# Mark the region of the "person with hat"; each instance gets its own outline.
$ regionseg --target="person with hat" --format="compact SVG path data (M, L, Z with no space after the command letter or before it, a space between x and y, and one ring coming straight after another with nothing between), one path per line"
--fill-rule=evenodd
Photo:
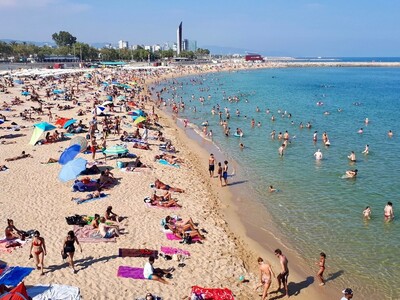
M353 297L353 292L351 288L347 288L341 292L345 295L341 298L341 300L345 300L352 299Z

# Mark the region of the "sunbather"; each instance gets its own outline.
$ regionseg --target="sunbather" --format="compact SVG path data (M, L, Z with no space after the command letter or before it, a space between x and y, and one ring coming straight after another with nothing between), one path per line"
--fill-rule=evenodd
M167 281L162 277L169 274L174 270L173 268L165 270L166 269L154 269L153 265L155 260L153 256L149 256L149 261L145 264L143 274L146 279L153 280L160 282L164 284L171 284Z
M5 159L5 161L10 162L8 161L13 161L22 159L30 157L31 158L33 158L33 156L29 154L26 154L25 151L22 151L21 155L14 157Z
M117 225L110 225L109 223L105 224L106 220L104 217L101 217L98 229L99 229L99 232L103 238L109 238L118 237L120 234L119 230Z
M105 171L102 171L99 180L99 182L102 187L110 185L113 185L116 181L116 179L106 174Z
M179 188L173 187L170 186L162 182L158 179L157 178L152 186L153 187L157 189L167 190L167 191L183 193L184 191L184 190Z
M12 219L7 219L8 226L6 227L5 232L6 240L20 239L23 240L25 239L24 232L20 230L19 230L15 227Z
M177 158L176 156L164 153L165 154L160 154L155 156L155 160L163 159L167 161L170 164L184 163L183 159Z
M197 229L195 230L184 230L176 227L176 228L171 227L170 229L174 235L178 237L183 239L188 236L189 236L193 239L194 238L198 238L202 240L206 239L204 238L206 237L200 234L200 233Z
M145 202L149 203L153 206L166 207L182 207L182 206L178 204L176 200L172 199L167 200L162 196L158 196L154 194L153 195L151 198L149 197L145 199ZM147 200L149 201L146 201Z
M56 163L59 161L57 159L49 158L47 162L41 162L41 164L47 164Z
M145 150L150 150L150 148L148 144L142 143L137 143L135 142L132 147L135 148Z
M103 193L101 193L101 189L99 189L91 193L88 194L84 197L80 198L76 198L72 197L71 200L72 201L76 201L78 205L79 204L84 203L84 202L94 198L98 198L103 197L106 195Z
M104 216L107 221L112 221L119 222L120 218L119 216L112 211L112 206L108 206L105 213L105 216Z

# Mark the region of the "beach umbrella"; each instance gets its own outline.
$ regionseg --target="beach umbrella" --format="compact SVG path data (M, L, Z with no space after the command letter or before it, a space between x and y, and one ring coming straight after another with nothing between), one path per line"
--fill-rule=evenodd
M60 156L59 161L58 159L59 164L64 165L70 161L71 161L79 154L81 150L81 146L78 144L74 144L63 151L63 152Z
M68 127L73 124L78 120L74 119L70 119L66 121L63 126L64 129L68 128Z
M66 118L59 118L55 123L55 125L64 126L64 124L70 119Z
M143 117L146 115L144 111L139 109L135 110L133 112L140 116L144 116Z
M75 144L80 145L80 152L82 152L86 151L88 144L88 142L84 137L80 136L76 136L78 137L74 137L70 142L70 146L75 145Z
M63 166L58 176L58 177L62 182L66 182L75 179L82 171L86 169L87 160L86 160L82 158L78 158L68 162L64 165Z
M36 143L40 138L40 137L43 133L43 132L52 130L56 128L55 126L46 122L42 122L40 123L34 124L34 128L35 127L30 141L29 144L33 145L37 144Z
M124 154L128 153L128 149L123 146L119 145L115 145L115 146L110 147L103 151L104 154L112 154L110 155Z
M142 116L138 116L140 117L137 117L133 124L136 125L142 122L146 121L146 118Z
M38 128L44 131L47 131L52 130L57 128L53 125L49 123L45 122L41 122L33 125L35 126L33 127Z
M26 96L30 95L31 94L27 91L23 91L22 93L21 91L21 95Z
M23 84L25 83L21 80L14 80L13 82L17 84Z
M106 101L102 103L102 106L113 105L113 102L109 101Z
M97 106L96 106L95 110L95 114L99 115L103 113L104 112L106 108L103 106L99 106L101 105Z

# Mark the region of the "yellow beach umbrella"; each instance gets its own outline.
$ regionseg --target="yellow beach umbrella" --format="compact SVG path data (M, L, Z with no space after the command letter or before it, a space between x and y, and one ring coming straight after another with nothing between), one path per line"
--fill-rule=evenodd
M140 117L137 117L133 124L136 125L142 122L146 121L146 118L142 116L138 116Z

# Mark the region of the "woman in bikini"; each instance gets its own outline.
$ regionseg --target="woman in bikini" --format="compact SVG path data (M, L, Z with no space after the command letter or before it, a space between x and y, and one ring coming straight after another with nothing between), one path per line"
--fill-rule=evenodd
M23 232L24 231L19 230L15 227L12 219L7 219L8 226L6 227L5 232L6 240L10 240L19 239L24 240L25 238Z
M74 263L73 259L75 251L75 247L74 245L76 241L77 245L81 248L80 249L82 253L82 248L77 238L72 230L68 232L67 236L64 241L62 253L63 253L69 257L69 264L72 269L72 271L75 275L76 271L74 267Z
M44 265L44 256L47 255L46 247L44 238L40 237L40 233L39 231L35 231L34 233L34 237L31 244L30 254L30 258L34 257L35 259L37 269L41 269L41 275L44 275L43 269Z

